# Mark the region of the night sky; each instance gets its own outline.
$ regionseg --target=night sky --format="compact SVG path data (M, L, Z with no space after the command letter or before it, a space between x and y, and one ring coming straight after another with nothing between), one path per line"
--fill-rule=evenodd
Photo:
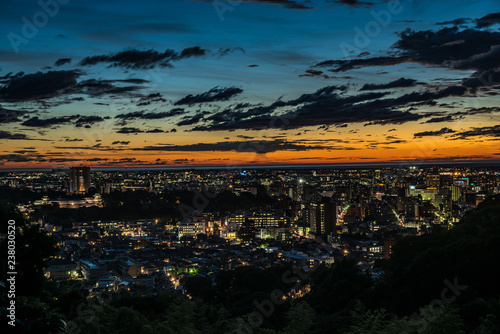
M49 1L5 0L0 3L0 168L49 168L80 165L103 166L199 166L415 162L439 162L499 159L500 120L500 3L496 0L405 0L399 1L359 0L147 1Z

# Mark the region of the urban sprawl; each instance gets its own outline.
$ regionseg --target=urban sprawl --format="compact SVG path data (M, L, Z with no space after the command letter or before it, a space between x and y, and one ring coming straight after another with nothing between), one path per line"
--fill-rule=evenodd
M19 197L18 208L33 225L38 225L57 241L59 253L51 258L44 276L57 280L80 280L93 296L125 290L145 295L165 290L183 291L183 284L188 277L199 274L213 280L219 271L250 265L265 268L286 264L298 265L304 268L333 263L345 257L354 259L358 265L375 279L381 274L381 269L373 268L376 260L390 257L392 246L404 236L425 234L435 229L450 229L469 211L490 195L498 194L500 189L500 170L492 168L440 167L421 167L362 169L277 169L106 171L92 170L88 167L73 167L68 170L63 169L39 172L0 172L0 186ZM306 285L290 297L298 297L309 291Z

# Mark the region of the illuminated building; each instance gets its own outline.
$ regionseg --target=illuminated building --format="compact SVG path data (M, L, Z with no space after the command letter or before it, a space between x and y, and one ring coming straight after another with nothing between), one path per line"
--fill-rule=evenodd
M438 174L430 174L426 175L426 184L427 188L439 188L440 186L440 175Z
M84 193L88 191L90 187L91 182L90 173L90 167L70 167L70 180L69 191L72 193Z
M195 237L199 234L201 234L205 233L205 221L181 221L177 223L178 230L178 234L179 238L183 237L184 236L190 236Z
M315 231L317 235L330 235L336 231L337 213L337 208L336 204L328 202L324 202L326 203L321 203L317 204L316 210L316 214Z

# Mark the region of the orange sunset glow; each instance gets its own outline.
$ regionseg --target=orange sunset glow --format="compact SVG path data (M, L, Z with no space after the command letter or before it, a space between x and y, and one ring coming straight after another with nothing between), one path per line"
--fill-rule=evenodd
M132 7L112 8L105 4L96 4L95 23L113 14L112 33L97 25L91 33L74 20L70 4L60 10L67 10L65 16L50 22L33 37L23 37L24 26L12 18L1 23L12 32L0 43L0 111L2 152L0 156L0 168L55 168L85 165L96 167L152 166L163 167L328 164L421 163L472 161L496 161L499 157L500 120L498 90L500 79L499 60L500 31L488 6L462 6L452 10L428 12L417 4L395 2L369 10L356 3L344 2L333 10L324 4L302 5L294 9L276 3L263 9L259 1L245 2L232 11L216 12L210 4L189 1L184 3L170 3L162 9L145 6L148 15L138 24L128 23L126 17L137 10ZM192 23L189 17L196 12L204 18ZM464 12L477 18L456 21Z

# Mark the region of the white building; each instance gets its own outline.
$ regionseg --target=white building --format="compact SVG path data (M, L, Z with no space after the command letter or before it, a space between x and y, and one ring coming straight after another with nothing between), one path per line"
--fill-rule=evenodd
M203 221L181 221L177 223L178 230L178 234L179 238L185 236L191 236L196 237L197 234L205 233L205 222Z

